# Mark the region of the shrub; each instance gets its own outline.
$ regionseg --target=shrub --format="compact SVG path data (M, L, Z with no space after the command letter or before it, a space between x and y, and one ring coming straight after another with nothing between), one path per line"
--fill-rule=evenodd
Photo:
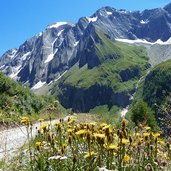
M140 123L144 122L154 129L154 130L157 129L157 122L155 118L154 112L152 111L150 107L148 107L147 103L143 101L140 101L134 105L132 109L132 120L137 126Z

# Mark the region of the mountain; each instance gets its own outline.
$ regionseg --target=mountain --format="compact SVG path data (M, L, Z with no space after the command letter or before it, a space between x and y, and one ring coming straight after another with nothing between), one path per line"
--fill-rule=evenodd
M10 77L28 86L34 90L42 89L47 86L48 92L51 87L52 93L59 98L63 105L67 108L72 108L76 111L87 111L99 105L107 105L110 109L112 105L120 107L125 107L130 104L132 98L135 92L138 81L147 71L151 65L152 67L162 62L171 58L170 52L171 42L171 3L162 8L158 8L149 10L129 12L123 9L119 10L109 7L104 7L96 11L92 16L80 18L77 23L63 22L58 22L48 26L46 29L30 39L25 41L18 49L12 49L7 51L0 59L0 70Z
M93 37L86 37L86 40L84 40L83 50L77 54L82 55L78 63L75 64L57 83L52 90L52 94L58 97L63 106L67 108L71 108L75 111L80 112L87 112L97 106L106 105L110 108L114 105L122 108L127 106L131 101L130 97L135 91L135 86L140 78L147 70L151 66L148 62L147 54L145 48L126 45L118 42L114 42L109 38L101 32L94 32Z
M104 7L95 12L92 16L88 17L81 17L77 23L59 22L48 26L45 30L37 35L26 41L17 49L12 49L6 52L0 59L0 67L1 71L8 75L8 76L17 80L24 83L30 87L37 88L47 83L47 84L54 80L59 78L61 74L62 74L74 65L78 61L80 57L77 52L78 51L80 52L82 48L82 43L87 36L93 34L93 30L100 30L110 37L112 40L117 39L131 39L129 40L143 39L150 42L154 42L160 39L162 41L166 41L170 38L171 34L171 15L170 8L171 4L169 4L163 8L159 8L150 10L138 11L134 11L132 12L124 10L117 10L113 8L109 7Z

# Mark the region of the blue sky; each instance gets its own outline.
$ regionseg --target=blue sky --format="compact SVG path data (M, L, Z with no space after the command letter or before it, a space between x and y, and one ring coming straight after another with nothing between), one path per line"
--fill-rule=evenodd
M0 56L7 50L11 48L17 47L25 41L46 28L47 25L59 21L68 21L77 22L78 19L83 16L88 16L94 13L98 9L104 6L109 6L113 7L117 9L125 9L133 11L134 10L142 10L147 8L149 9L153 8L162 7L171 1L168 0L1 0L0 5Z

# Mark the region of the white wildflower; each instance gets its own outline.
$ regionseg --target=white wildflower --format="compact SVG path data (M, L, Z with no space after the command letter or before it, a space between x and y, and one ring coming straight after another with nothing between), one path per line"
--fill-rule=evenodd
M62 157L58 155L56 156L52 156L47 159L49 160L56 160L61 158Z

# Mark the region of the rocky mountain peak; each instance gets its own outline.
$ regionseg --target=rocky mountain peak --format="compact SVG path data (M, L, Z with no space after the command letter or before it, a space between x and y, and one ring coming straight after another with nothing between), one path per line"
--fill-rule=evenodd
M56 28L56 29L62 26L69 25L70 26L74 26L74 24L70 22L58 22L51 24L47 26L47 29Z
M25 83L27 82L30 88L38 83L49 83L57 79L71 67L80 60L81 65L85 64L85 61L89 61L90 68L97 65L91 65L91 61L95 64L97 58L92 57L93 61L90 57L94 54L95 44L101 41L97 34L96 36L96 31L102 32L113 41L115 39L144 40L151 43L158 40L167 41L171 36L171 17L170 15L171 3L162 8L158 8L149 10L145 10L141 12L137 11L132 12L122 9L115 9L111 7L103 7L95 12L94 14L88 17L83 17L79 19L77 23L65 22L59 22L48 25L46 29L30 39L24 42L18 49L7 51L0 59L0 70L10 76L10 77ZM89 58L86 58L85 53L89 54ZM81 55L78 55L78 51ZM80 59L82 58L87 60Z
M170 15L171 13L171 3L167 4L163 9L166 10Z
M109 15L113 15L112 14L115 10L115 9L108 6L104 7L103 7L96 11L95 15L97 15L99 17L103 16L104 17Z

